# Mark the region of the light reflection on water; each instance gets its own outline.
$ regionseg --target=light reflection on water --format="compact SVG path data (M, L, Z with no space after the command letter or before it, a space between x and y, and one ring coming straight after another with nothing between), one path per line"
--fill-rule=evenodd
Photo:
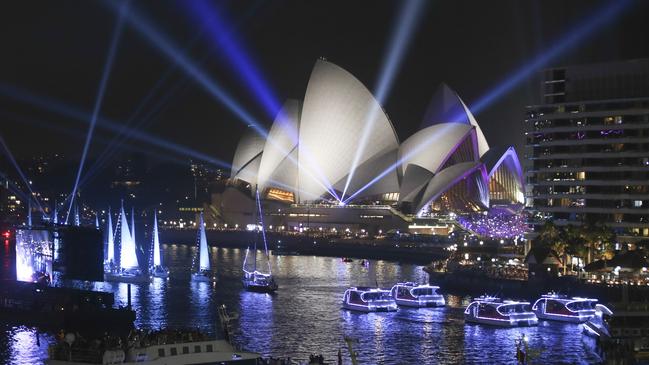
M242 290L241 279L244 250L221 248L210 250L212 264L218 275L218 283L190 282L190 265L196 250L182 245L163 245L163 260L170 269L171 280L155 279L151 285L132 285L132 306L138 311L136 325L143 328L178 327L196 327L213 334L217 333L218 307L223 302L236 317L234 341L249 350L260 352L266 356L288 356L304 360L312 353L322 353L328 361L335 362L338 350L342 349L344 364L350 363L344 335L355 339L354 347L362 364L404 364L515 363L515 340L525 333L532 348L543 349L541 355L544 363L588 363L592 361L582 343L582 336L579 325L542 322L538 327L506 329L464 324L463 311L470 298L446 295L447 308L401 309L395 313L377 313L363 314L342 310L340 303L344 290L351 285L380 285L386 288L398 281L426 282L427 276L419 266L373 260L366 269L357 260L346 264L338 258L307 256L286 256L272 257L272 269L281 287L276 295L253 293ZM35 359L47 354L42 336L41 350L34 352L35 333L28 329L8 329L0 338L0 357L10 355L8 364L39 364ZM115 292L116 304L125 306L127 302L127 283L95 283L93 289Z

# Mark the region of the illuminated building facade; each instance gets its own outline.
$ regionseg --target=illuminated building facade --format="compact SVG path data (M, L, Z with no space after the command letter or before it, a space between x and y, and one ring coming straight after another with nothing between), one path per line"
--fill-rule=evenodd
M392 123L381 106L368 89L350 73L333 63L320 59L314 66L303 101L287 100L265 138L250 128L239 141L233 160L229 186L224 193L222 209L225 217L234 212L241 213L248 210L240 198L253 196L256 190L270 209L289 209L296 214L304 214L313 207L362 206L386 207L380 214L343 213L351 210L336 209L325 215L330 220L349 224L363 221L362 216L388 216L404 224L411 217L429 217L438 214L484 212L494 204L523 205L523 180L519 161L513 149L491 149L473 115L458 95L444 84L439 88L426 112L422 128L400 144ZM363 135L369 136L367 146L359 151L359 138ZM348 215L354 217L350 223Z
M526 132L526 185L528 183L526 205L536 213L538 227L544 219L550 218L558 225L579 225L585 222L601 223L616 230L619 242L630 242L649 238L649 59L600 64L593 64L550 69L543 72L542 93L544 104L527 107Z

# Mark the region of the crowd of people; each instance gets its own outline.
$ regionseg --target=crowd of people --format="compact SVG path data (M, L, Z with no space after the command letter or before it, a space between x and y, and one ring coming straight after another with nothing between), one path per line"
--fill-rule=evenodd
M463 273L467 274L485 276L490 278L499 279L524 280L528 280L528 272L527 268L522 266L502 265L486 265L482 266L476 265L458 265L452 271L456 273Z

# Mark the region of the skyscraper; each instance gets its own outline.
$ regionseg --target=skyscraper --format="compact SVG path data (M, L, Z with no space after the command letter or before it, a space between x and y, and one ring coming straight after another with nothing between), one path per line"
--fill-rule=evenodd
M617 232L619 242L634 242L649 238L649 59L625 61L554 68L543 71L541 86L542 104L526 107L525 131L526 143L525 158L526 204L535 214L535 229L546 219L551 219L558 225L591 223L604 224Z

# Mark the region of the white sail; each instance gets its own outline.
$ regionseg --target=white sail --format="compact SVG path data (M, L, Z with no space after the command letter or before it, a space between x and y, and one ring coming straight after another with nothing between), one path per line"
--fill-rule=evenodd
M110 206L108 210L107 225L107 261L115 261L114 252L115 252L114 247L114 241L112 221L111 212Z
M199 239L200 240L199 247L199 266L201 270L210 270L210 266L208 250L205 228L202 212L200 216Z
M120 256L120 266L123 268L139 268L138 260L136 250L135 241L132 239L128 224L124 210L122 205L120 216L120 220L119 224L121 225L120 234L121 245Z
M161 260L160 247L158 231L157 219L157 215L154 211L153 239L153 265L156 266L161 266L162 264Z
M135 216L134 211L134 207L132 207L131 216L131 236L134 242L136 241L135 230L135 225L134 218Z

